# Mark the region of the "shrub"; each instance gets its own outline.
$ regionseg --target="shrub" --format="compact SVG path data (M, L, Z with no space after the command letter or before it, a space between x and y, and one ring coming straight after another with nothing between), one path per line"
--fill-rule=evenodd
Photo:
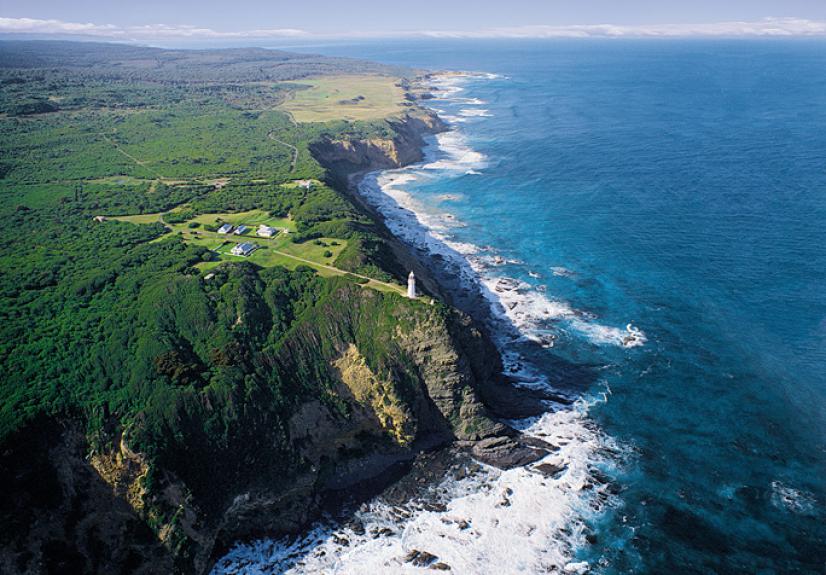
M39 100L26 100L19 102L10 109L9 114L12 116L20 116L33 115L58 111L58 106L51 102L37 99Z

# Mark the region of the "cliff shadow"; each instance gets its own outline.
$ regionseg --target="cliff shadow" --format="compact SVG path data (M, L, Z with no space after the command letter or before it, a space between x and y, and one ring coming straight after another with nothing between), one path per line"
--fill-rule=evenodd
M154 574L172 572L173 559L146 524L124 500L115 495L111 486L105 482L87 460L88 445L81 432L50 418L38 417L5 440L0 458L0 489L6 496L0 498L0 572L9 574L38 573L46 574L85 573L117 574L124 573Z

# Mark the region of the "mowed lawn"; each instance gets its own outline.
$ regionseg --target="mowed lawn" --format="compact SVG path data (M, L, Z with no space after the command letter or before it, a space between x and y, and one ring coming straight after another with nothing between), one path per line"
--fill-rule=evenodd
M202 272L206 272L226 261L249 261L263 267L282 266L292 269L301 266L313 267L321 276L327 277L343 275L362 278L366 287L389 293L405 294L405 286L380 281L334 267L336 260L347 245L347 239L324 237L293 244L292 235L296 230L295 222L288 218L276 218L260 208L242 212L201 214L180 223L163 222L164 216L175 211L158 213L112 217L108 219L140 224L162 222L170 231L151 241L163 241L173 235L178 235L186 242L204 247L215 253L214 259L196 265ZM214 229L223 223L229 223L235 226L242 224L248 227L249 231L240 236L232 234L226 235L207 230L207 225ZM233 246L243 242L256 244L257 248L250 256L236 256L231 253ZM289 232L280 231L274 238L258 238L255 232L260 223Z
M300 265L309 265L316 268L322 275L338 275L346 272L333 270L324 267L334 265L335 260L348 243L345 239L321 238L300 243L292 243L290 234L296 232L295 222L288 218L273 217L265 211L257 209L244 212L201 214L183 223L165 224L171 231L153 241L162 241L172 235L178 234L187 242L202 246L215 252L218 256L216 260L198 265L203 270L209 269L225 261L237 261L248 260L265 267L280 265L293 269ZM111 219L138 224L145 224L163 221L163 213L120 216ZM205 226L219 227L222 223L229 223L236 227L242 224L250 229L242 236L232 234L224 235L206 230ZM248 257L231 255L230 251L237 243L248 242L256 244L259 248ZM261 224L288 230L289 234L281 233L272 238L261 238L256 235L256 229ZM198 227L189 227L193 223L198 223Z
M265 211L257 209L244 212L224 213L202 214L183 224L173 224L172 227L177 230L183 230L188 229L189 222L196 222L203 225L213 225L218 226L223 223L231 223L234 227L242 224L248 227L253 236L258 225L263 224L278 228L285 228L292 232L296 231L295 223L291 219L273 217Z
M280 109L289 113L296 122L323 122L335 120L365 120L380 119L400 114L403 110L404 92L397 84L397 78L387 76L365 75L345 75L305 79L295 82L296 86L310 86L295 90L290 98L280 105Z
M283 234L274 239L248 238L241 240L236 236L231 239L223 240L212 237L191 237L186 240L205 247L217 253L217 259L196 265L202 270L206 271L226 261L249 261L263 267L269 267L278 265L293 269L300 266L310 266L323 276L346 275L343 270L338 270L333 267L335 259L346 245L346 241L327 238L319 238L320 244L310 241L299 244L293 244ZM250 256L236 256L231 254L231 248L241 241L248 241L259 246ZM332 255L325 257L324 253L331 253Z

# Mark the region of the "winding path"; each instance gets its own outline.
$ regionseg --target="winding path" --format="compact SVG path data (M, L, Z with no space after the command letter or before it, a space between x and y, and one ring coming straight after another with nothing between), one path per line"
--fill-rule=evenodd
M293 259L307 264L313 267L318 267L326 269L342 275L351 275L368 281L367 285L380 285L402 294L406 294L406 290L398 285L385 282L357 273L344 270L331 266L322 263L316 262L275 249L271 248L273 252L285 257Z
M163 180L164 176L134 156L125 151L117 142L103 133L98 133L102 138L113 146L116 150L139 166L154 174L159 179Z
M273 135L275 131L270 131L267 135L268 138L278 143L288 147L292 150L292 157L290 167L290 172L293 172L295 169L298 157L298 149L293 145L283 141L277 138Z

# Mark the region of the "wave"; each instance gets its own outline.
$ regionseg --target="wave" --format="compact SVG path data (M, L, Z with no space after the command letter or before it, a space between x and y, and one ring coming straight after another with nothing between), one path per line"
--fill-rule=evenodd
M791 487L779 481L776 480L771 483L771 501L776 507L790 511L794 513L805 515L813 514L817 505L817 501L814 495L808 492Z
M440 563L456 573L496 574L550 572L555 567L571 572L583 572L589 564L572 559L576 549L584 544L589 533L586 521L612 503L611 486L605 479L621 450L587 421L587 412L594 402L605 400L596 396L590 403L581 399L573 408L549 413L535 419L515 423L525 434L557 446L559 450L530 466L503 471L477 463L455 465L448 477L402 507L380 499L363 504L346 524L330 521L317 523L308 533L296 539L262 540L237 546L218 562L212 573L246 575L272 573L296 575L312 573L360 574L367 573L422 573L410 557L424 556L431 566Z
M456 98L455 100L465 105L483 105L487 104L487 102L475 97L469 98Z
M437 152L431 155L421 169L430 170L443 170L459 172L465 172L469 170L479 170L487 167L487 159L483 154L472 149L467 143L466 137L460 131L452 130L447 132L440 133L436 137Z
M458 114L463 117L492 117L488 110L484 109L461 109Z

